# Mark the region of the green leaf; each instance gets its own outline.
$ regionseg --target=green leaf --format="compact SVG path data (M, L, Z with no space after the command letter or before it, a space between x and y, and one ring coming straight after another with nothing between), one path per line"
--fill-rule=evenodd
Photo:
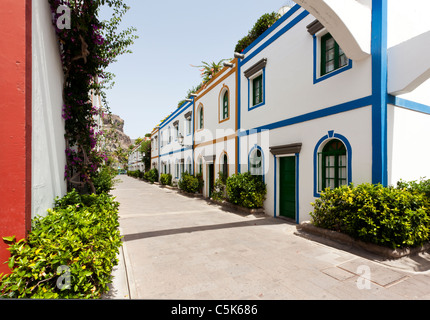
M12 256L9 261L8 266L10 269L14 269L13 268L15 264L15 258L16 257Z
M13 237L3 237L3 241L7 242L8 243L15 243L16 239L16 236L11 236Z

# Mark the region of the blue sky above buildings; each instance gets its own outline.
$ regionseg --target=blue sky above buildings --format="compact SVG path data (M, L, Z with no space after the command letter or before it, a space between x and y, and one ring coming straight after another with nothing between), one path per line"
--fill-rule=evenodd
M185 98L187 91L201 82L200 71L190 65L200 65L202 61L212 62L227 58L233 58L234 50L237 41L247 34L261 15L278 10L291 1L287 0L250 0L246 1L226 0L211 1L193 0L170 0L160 1L126 0L131 9L123 19L123 27L135 26L138 30L136 35L140 36L131 49L134 53L120 57L117 63L108 70L116 74L115 87L107 93L111 111L125 120L125 133L133 139L151 132L153 128L162 119L174 111L179 101ZM101 16L106 15L109 11L104 11Z

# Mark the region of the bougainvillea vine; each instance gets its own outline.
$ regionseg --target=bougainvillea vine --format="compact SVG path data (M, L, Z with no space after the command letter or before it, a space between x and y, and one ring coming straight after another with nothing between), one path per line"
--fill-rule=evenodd
M102 132L97 129L97 116L101 115L102 110L98 110L93 104L90 98L91 94L101 96L108 113L105 90L113 85L113 74L106 71L107 67L114 62L119 55L132 52L128 48L137 37L133 33L137 30L132 27L118 33L118 28L122 17L130 8L121 0L48 0L52 11L53 23L58 37L64 76L63 99L63 118L65 122L66 155L67 163L64 176L69 183L69 188L89 186L91 192L96 193L92 179L106 159L106 155L98 149L97 143ZM111 19L102 21L98 19L101 7L106 5L110 7L113 12ZM62 18L60 7L66 8L69 15L68 27L63 29L57 20Z

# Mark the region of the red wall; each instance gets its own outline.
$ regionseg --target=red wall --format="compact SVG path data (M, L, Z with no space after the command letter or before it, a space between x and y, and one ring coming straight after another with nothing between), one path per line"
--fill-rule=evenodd
M9 257L7 246L1 238L8 236L16 236L18 240L24 238L31 226L31 101L32 97L31 90L31 63L32 59L31 52L31 0L0 0L0 274L8 272L8 266L3 264Z

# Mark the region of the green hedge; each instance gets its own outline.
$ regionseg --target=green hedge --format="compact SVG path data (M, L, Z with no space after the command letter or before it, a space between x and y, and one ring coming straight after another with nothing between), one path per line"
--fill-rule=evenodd
M80 195L74 190L61 199L57 199L53 210L49 210L47 217L34 219L32 223L32 230L27 239L16 242L14 237L3 239L11 244L9 249L11 256L8 262L9 267L13 270L11 274L2 277L0 283L0 296L4 298L69 299L91 299L98 298L109 290L108 285L111 281L111 275L113 267L118 264L117 255L121 246L121 239L119 231L118 212L119 204L106 194L96 195Z
M352 185L333 189L327 189L321 194L321 198L316 200L314 204L314 210L311 214L312 222L315 226L341 232L363 241L394 248L414 247L419 246L429 240L430 234L429 200L424 193L419 191L415 188L407 189L401 186L397 188L370 184L363 184L356 187Z
M247 208L255 209L256 208L262 208L265 200L267 192L266 185L259 177L251 175L248 171L244 173L235 174L226 179L226 186L228 201L234 204Z
M171 186L172 184L172 175L170 174L161 174L160 179L160 183L163 185L167 185Z
M193 193L197 193L202 189L203 185L203 180L190 174L186 172L182 174L181 178L178 183L179 188L184 191L186 192Z
M158 182L159 177L158 179L159 174L157 169L155 168L152 169L144 174L144 179L152 183L157 182Z

